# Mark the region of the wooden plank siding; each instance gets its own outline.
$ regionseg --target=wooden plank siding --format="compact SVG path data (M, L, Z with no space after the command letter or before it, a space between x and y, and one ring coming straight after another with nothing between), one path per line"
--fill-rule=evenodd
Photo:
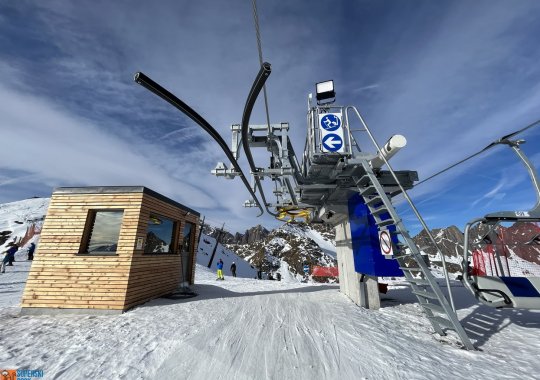
M183 281L181 269L182 265L179 249L183 240L182 232L186 221L194 224L198 233L199 214L162 196L156 197L154 192L146 193L146 188L126 188L130 191L122 193L122 188L115 187L113 193L107 193L108 188L99 188L99 193L91 193L91 188L82 188L82 194L75 191L53 193L47 215L42 228L40 242L28 277L21 304L22 308L87 309L103 309L124 311L138 304L171 292ZM105 210L109 209L124 210L116 254L86 254L80 252L88 231L88 218L92 210ZM174 254L145 254L142 249L136 249L137 238L146 238L150 213L175 221ZM192 266L188 278L189 283L193 283L195 264L196 240L191 255Z
M181 271L182 265L180 253L170 254L145 254L142 249L134 251L126 300L126 309L151 299L174 291L181 281ZM163 201L144 193L141 210L140 221L137 231L137 237L146 237L147 224L151 214L155 214L177 222L174 239L175 251L178 252L183 240L183 231L186 221L198 225L198 216L175 208ZM135 272L139 276L134 276Z

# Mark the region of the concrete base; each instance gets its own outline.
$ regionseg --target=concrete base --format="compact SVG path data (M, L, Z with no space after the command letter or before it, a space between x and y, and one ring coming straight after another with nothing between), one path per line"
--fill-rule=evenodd
M361 306L365 308L376 310L380 308L380 300L378 284L378 278L375 276L371 276L365 275L361 277L360 288L361 302Z
M21 308L20 315L64 315L68 314L79 315L115 315L122 314L124 310L100 309L93 309L59 308L32 308L24 307L26 308Z
M339 272L340 291L350 298L356 304L362 307L376 310L380 308L380 301L377 277L364 275L364 276L356 272L355 273L351 232L349 223L346 221L335 226L335 233L336 249Z

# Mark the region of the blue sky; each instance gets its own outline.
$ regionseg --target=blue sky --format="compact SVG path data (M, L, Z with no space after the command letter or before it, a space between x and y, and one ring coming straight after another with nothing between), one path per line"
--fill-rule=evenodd
M230 124L240 122L246 97L259 67L251 4L249 0L221 2L204 0L195 2L177 1L7 2L0 3L0 127L2 142L0 153L0 204L35 196L49 196L56 186L143 185L200 211L216 224L224 222L235 232L261 222L269 228L278 224L269 216L256 218L257 210L240 207L248 195L240 180L230 181L209 175L217 162L226 159L210 137L166 103L133 82L133 73L141 70L185 101L217 128L226 141L230 141ZM537 48L540 31L540 3L533 1L372 1L338 2L326 1L258 2L264 59L272 64L272 74L267 83L271 122L289 121L297 154L304 148L306 99L317 81L335 79L338 104L357 106L381 143L397 132L407 137L408 145L392 161L396 169L418 170L421 179L481 149L495 139L540 118L540 52ZM410 194L431 227L462 226L470 218L498 210L529 209L536 201L525 171L508 148L498 147L413 190ZM540 127L518 137L527 139L524 149L540 167ZM252 116L252 123L265 123L261 101ZM412 231L418 228L410 212L403 208L405 223ZM258 165L267 165L268 158L262 152L254 155Z

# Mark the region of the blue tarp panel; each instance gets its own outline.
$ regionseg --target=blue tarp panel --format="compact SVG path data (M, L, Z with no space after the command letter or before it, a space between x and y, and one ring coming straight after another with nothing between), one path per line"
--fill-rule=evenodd
M390 276L399 277L404 275L397 261L392 259L388 259L383 256L380 249L378 234L378 230L373 217L370 213L368 208L359 194L355 194L348 202L349 214L355 270L358 273L374 276ZM397 238L392 236L394 243L397 243ZM389 226L389 231L396 228L393 226Z

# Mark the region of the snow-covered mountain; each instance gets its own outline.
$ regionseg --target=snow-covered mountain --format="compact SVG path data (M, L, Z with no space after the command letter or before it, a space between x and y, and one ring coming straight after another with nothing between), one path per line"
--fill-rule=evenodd
M4 252L10 243L14 242L20 244L20 249L16 254L15 258L23 257L26 248L30 242L37 242L39 239L39 235L50 202L50 198L33 198L4 204L0 204L0 252Z
M220 242L224 244L239 244L241 245L253 243L253 242L262 240L268 236L270 232L264 227L260 225L257 225L246 230L243 234L238 232L234 234L231 233L226 230L221 231L221 228L214 227L207 224L203 225L203 233L207 235L213 237L217 237L220 233Z
M529 275L540 276L540 247L538 239L540 235L540 228L537 223L517 223L510 226L498 226L495 234L485 237L489 229L484 225L474 227L471 231L471 241L479 241L480 245L470 243L470 250L480 256L480 260L473 260L472 264L486 266L486 262L498 260L493 255L492 247L498 250L504 271L508 276L508 272L514 276L525 276ZM446 260L448 270L451 274L461 272L461 260L463 253L464 235L455 225L447 228L435 229L431 232ZM441 258L426 234L425 229L412 239L420 248L429 255L431 266L437 269L442 266ZM497 275L495 269L493 275Z
M240 236L240 240L225 245L232 251L266 273L271 273L274 278L277 272L282 276L291 276L299 280L308 280L304 275L303 268L305 264L312 266L337 266L335 244L333 240L333 229L320 225L292 224L283 224L285 225L262 235L260 225L253 229ZM252 237L256 235L263 236L243 244L250 239L244 236ZM316 279L323 282L329 279Z
M224 246L220 242L216 249L216 239L213 237L203 233L201 236L197 253L197 263L202 267L206 267L210 264L209 270L215 272L217 263L219 259L222 259L224 263L224 267L223 272L225 277L232 275L230 268L233 261L236 265L236 273L237 277L246 278L255 278L257 270L254 266ZM212 254L216 250L213 259Z

